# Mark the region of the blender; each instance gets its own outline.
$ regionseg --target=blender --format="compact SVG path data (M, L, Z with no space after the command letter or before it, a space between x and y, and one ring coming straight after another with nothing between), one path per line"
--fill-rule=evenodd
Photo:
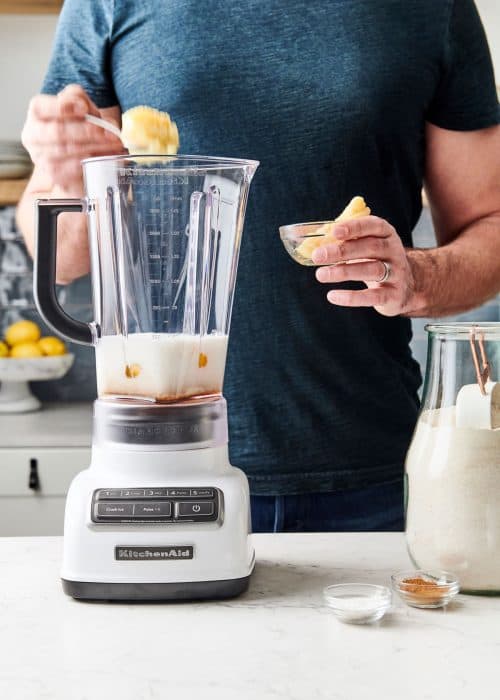
M229 464L226 401L221 395L239 252L249 186L259 162L226 158L148 155L93 158L83 161L85 198L36 201L37 228L34 278L36 303L42 316L53 329L71 341L95 346L98 396L94 408L91 466L76 476L69 489L65 513L62 579L64 592L75 598L94 600L163 600L235 597L246 589L254 566L248 484L245 474ZM60 306L56 292L57 217L62 212L86 213L89 233L94 321L88 324L70 317Z

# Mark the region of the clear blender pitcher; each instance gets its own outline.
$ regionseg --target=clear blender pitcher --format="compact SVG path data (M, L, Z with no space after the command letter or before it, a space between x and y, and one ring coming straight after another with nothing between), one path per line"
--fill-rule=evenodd
M500 384L500 323L460 324L434 324L426 327L429 337L426 375L421 412L406 460L406 534L409 553L417 567L426 570L448 570L458 577L463 592L500 593Z
M37 238L35 268L35 293L39 310L49 325L58 333L72 341L95 346L98 392L99 398L122 397L163 403L221 394L240 245L249 186L258 165L256 161L194 156L148 156L95 157L82 162L86 196L81 200L37 200ZM95 321L89 324L78 321L67 315L58 303L55 288L57 217L61 212L85 212L88 220Z

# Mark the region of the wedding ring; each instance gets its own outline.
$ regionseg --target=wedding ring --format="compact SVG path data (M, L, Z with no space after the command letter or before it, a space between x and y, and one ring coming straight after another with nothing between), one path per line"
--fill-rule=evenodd
M384 272L380 278L375 281L380 284L387 282L390 276L391 272L391 268L390 264L384 261L380 261L384 267Z

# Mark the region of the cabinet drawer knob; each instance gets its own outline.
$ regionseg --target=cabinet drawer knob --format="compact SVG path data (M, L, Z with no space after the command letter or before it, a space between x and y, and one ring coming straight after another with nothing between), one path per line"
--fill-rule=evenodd
M37 459L31 459L30 461L29 484L29 488L34 491L40 491L40 480L38 472L38 463Z

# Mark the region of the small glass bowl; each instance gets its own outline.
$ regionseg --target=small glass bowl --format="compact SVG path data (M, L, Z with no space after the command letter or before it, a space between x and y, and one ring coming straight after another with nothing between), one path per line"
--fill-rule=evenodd
M355 583L347 583L328 586L324 589L323 593L326 603L333 611L337 618L343 622L353 624L366 624L375 622L381 619L390 607L392 595L389 588L379 585Z
M443 571L412 570L395 574L391 578L392 586L402 600L412 607L428 609L440 608L446 606L458 593L460 589L459 581L453 574Z
M300 223L282 226L279 229L282 242L286 250L293 259L300 264L307 266L318 266L311 259L312 250L308 250L306 255L302 255L298 249L301 244L310 238L312 239L323 238L326 232L323 228L320 233L316 233L328 223L329 229L333 229L335 222L331 221L314 222Z

